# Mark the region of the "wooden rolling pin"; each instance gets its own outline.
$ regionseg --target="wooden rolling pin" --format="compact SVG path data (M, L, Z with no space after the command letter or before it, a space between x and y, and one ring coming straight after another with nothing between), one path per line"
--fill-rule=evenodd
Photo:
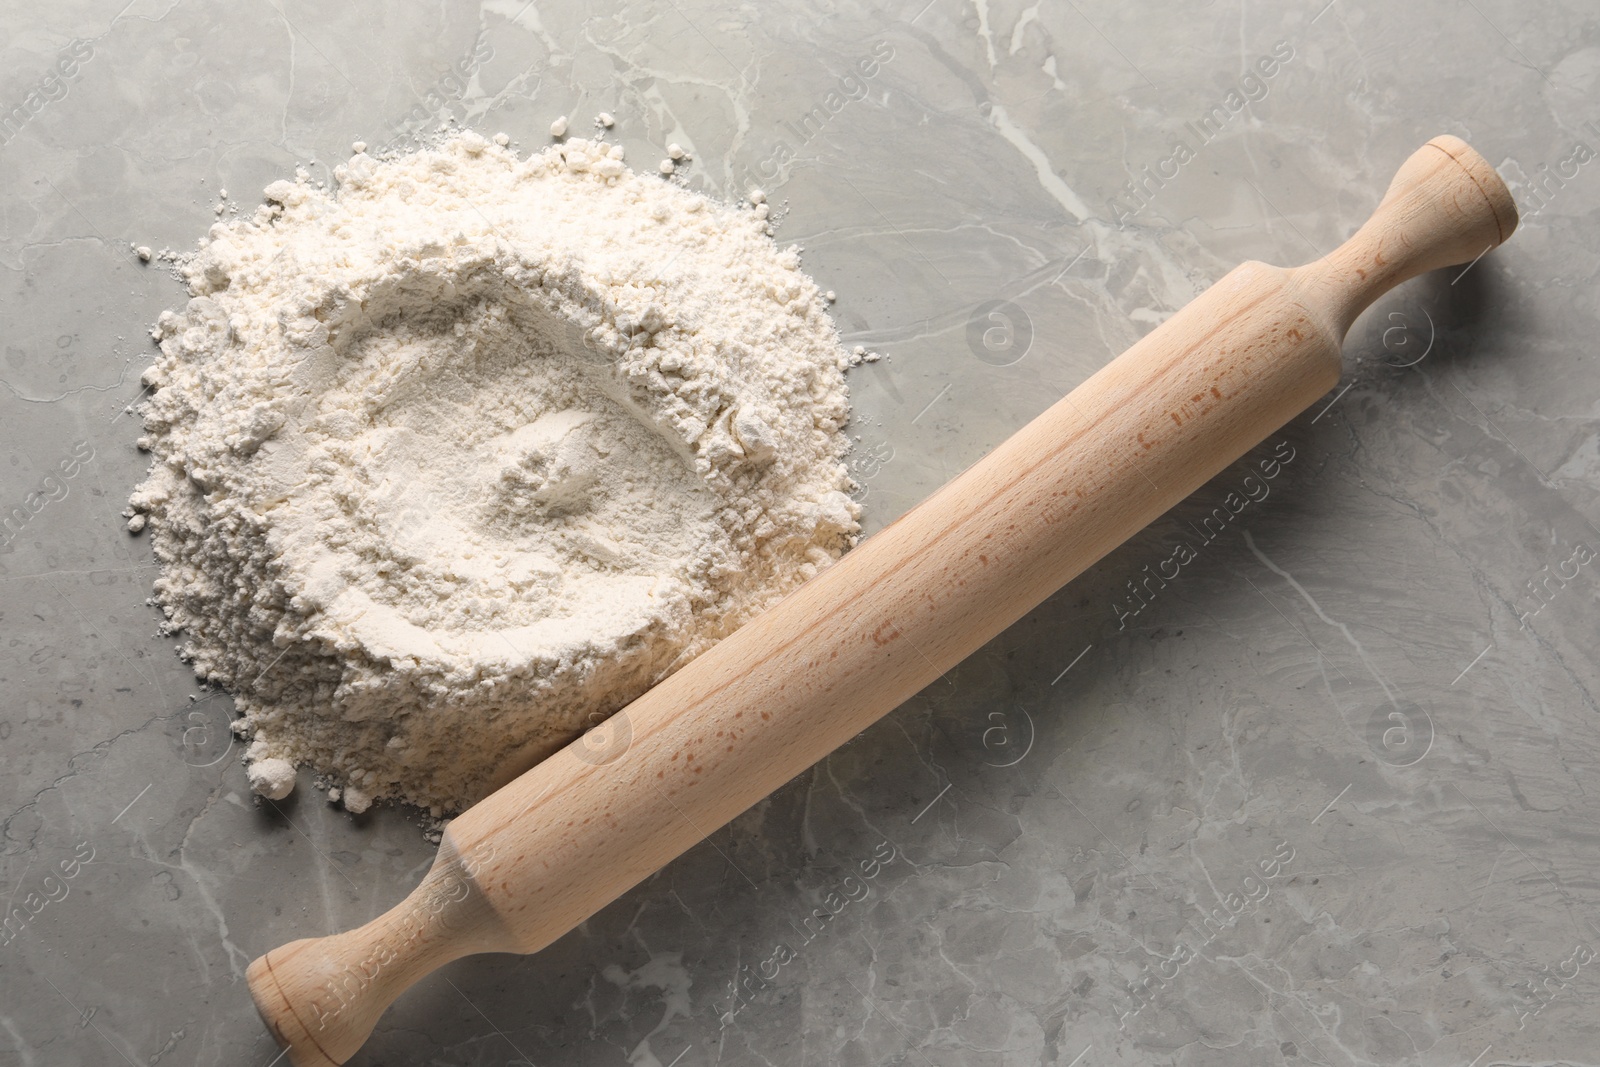
M924 502L617 714L602 730L619 743L609 752L582 737L452 821L429 873L405 900L356 931L285 944L251 963L247 982L260 1014L296 1066L343 1064L362 1044L387 1006L416 980L450 960L481 951L531 953L549 944L912 696L1325 394L1340 379L1340 344L1357 315L1388 289L1424 271L1474 260L1509 237L1518 220L1512 197L1491 166L1462 140L1442 135L1406 160L1372 218L1330 256L1292 270L1247 261Z

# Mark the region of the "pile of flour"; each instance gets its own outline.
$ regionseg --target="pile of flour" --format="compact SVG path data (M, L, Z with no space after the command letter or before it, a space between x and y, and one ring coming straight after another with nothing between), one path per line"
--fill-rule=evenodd
M197 673L232 690L256 791L278 798L294 786L294 766L309 765L356 811L385 796L451 812L470 804L631 700L845 551L860 532L844 457L849 355L795 254L773 245L764 204L726 208L661 177L631 173L618 146L574 138L527 158L467 132L430 149L387 161L358 153L336 171L336 192L299 180L274 182L254 215L218 225L180 267L194 298L155 326L161 354L146 374L145 446L156 460L132 498L130 529L150 528L161 571L154 590Z

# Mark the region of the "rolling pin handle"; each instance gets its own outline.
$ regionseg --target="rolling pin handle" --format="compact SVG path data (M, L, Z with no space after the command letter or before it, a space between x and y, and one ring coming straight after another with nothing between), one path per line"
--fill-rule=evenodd
M1341 342L1358 315L1390 289L1415 276L1444 267L1471 263L1506 240L1517 227L1518 213L1511 194L1492 166L1462 139L1443 134L1427 142L1401 165L1374 214L1346 242L1319 260L1289 272L1296 283L1326 315L1334 339Z
M249 989L259 1013L279 1045L288 1049L292 1067L338 1067L359 1049L391 1002L422 976L460 956L505 949L508 936L473 875L494 856L492 843L459 852L446 830L436 862L415 890L393 908L358 929L317 939L302 939L280 946L252 962L246 972Z

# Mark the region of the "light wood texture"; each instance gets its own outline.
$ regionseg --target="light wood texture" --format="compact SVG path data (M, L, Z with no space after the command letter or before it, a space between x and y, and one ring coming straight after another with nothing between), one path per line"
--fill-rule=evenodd
M1426 270L1472 260L1509 236L1517 221L1512 199L1490 166L1463 142L1441 136L1407 159L1374 216L1348 242L1315 263L1291 271L1248 261L920 505L625 709L606 728L632 741L611 754L589 737L560 752L464 813L447 830L433 870L398 906L356 931L283 945L252 963L247 976L258 1010L297 1067L343 1063L363 1043L385 1006L420 977L448 960L481 951L533 952L548 944L910 697L1326 393L1340 377L1340 343L1358 313L1391 286Z

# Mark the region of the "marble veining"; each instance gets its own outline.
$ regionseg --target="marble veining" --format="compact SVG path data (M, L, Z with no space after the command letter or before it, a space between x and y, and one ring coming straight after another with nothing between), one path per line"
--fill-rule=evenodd
M403 809L347 816L309 786L275 806L248 794L225 694L201 688L157 630L148 542L123 532L120 513L144 466L133 415L154 316L183 297L169 269L134 250L189 249L208 227L299 166L325 181L356 139L397 150L451 121L536 149L560 113L580 132L604 109L634 165L649 169L672 141L691 152L680 180L725 197L762 187L848 339L889 353L852 373L859 496L875 531L965 467L1245 258L1294 265L1327 252L1365 220L1404 156L1438 132L1464 136L1507 178L1524 216L1512 241L1471 266L1419 279L1381 299L1352 329L1340 386L1191 498L904 706L540 954L462 959L407 993L354 1064L914 1065L1425 1065L1600 1063L1597 596L1600 504L1600 252L1600 43L1591 6L1574 0L1131 4L990 0L841 4L471 2L209 5L187 0L73 0L8 10L0 84L0 860L0 1064L270 1065L278 1055L243 986L248 960L284 941L353 927L419 883L434 851Z

